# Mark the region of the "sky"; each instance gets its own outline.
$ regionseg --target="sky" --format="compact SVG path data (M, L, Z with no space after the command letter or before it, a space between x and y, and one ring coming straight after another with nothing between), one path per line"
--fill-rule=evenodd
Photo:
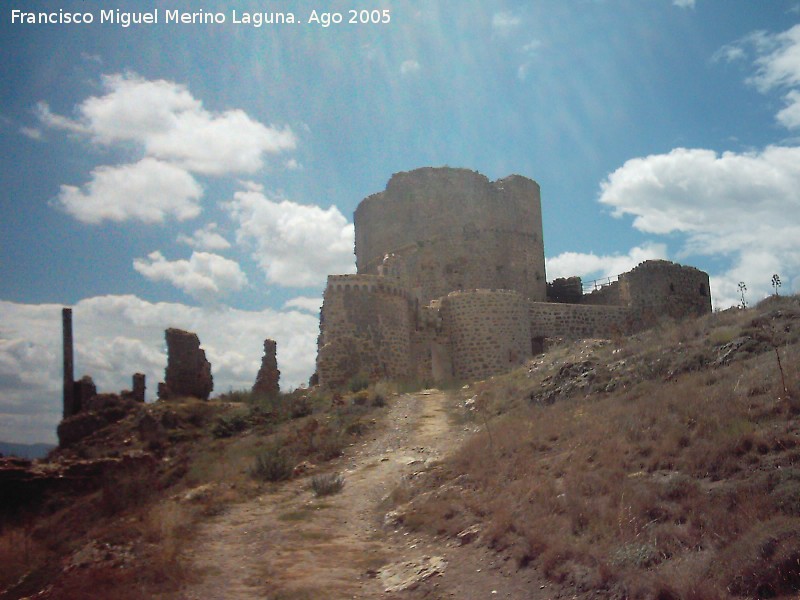
M212 364L216 394L251 387L260 365L264 338L276 339L282 388L298 387L314 372L319 309L327 274L354 272L352 212L364 197L382 190L393 173L428 166L464 167L494 179L520 173L541 184L547 278L580 275L587 282L624 272L646 259L664 258L708 271L716 310L741 303L739 283L744 281L750 305L772 292L772 274L779 274L783 295L800 290L800 0L383 0L344 2L66 0L7 2L0 11L0 144L0 439L13 442L53 442L61 410L61 307L73 307L76 377L89 373L103 393L129 388L133 372L146 372L150 402L167 363L163 329L174 326L196 332Z

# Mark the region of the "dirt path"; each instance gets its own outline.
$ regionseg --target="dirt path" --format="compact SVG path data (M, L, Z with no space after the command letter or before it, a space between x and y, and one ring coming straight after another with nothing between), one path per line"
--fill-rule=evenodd
M351 448L336 466L345 476L346 485L340 494L316 499L309 489L309 478L294 479L276 491L239 505L202 524L188 559L204 578L184 591L184 600L260 599L277 600L355 599L414 600L421 598L548 598L533 573L522 577L492 554L473 546L461 547L454 543L413 534L383 522L388 509L383 500L406 478L455 448L469 434L463 425L456 425L448 415L446 393L434 390L394 397L384 423L369 440Z
M385 534L382 521L381 501L409 474L424 468L426 462L440 458L463 434L463 427L454 426L447 416L444 392L428 391L417 394L398 396L393 400L384 426L370 440L351 448L337 465L347 481L341 494L316 499L308 488L309 478L298 479L252 501L238 505L201 526L189 557L197 571L204 574L204 579L183 593L187 600L271 598L370 598L382 596L386 587L376 572L384 565L405 559L414 560L414 549L409 553L403 539L393 540Z

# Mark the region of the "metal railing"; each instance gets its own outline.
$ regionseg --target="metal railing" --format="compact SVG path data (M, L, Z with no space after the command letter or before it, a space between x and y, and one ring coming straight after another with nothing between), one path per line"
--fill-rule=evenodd
M593 280L586 282L582 281L582 290L583 294L587 294L612 284L619 280L619 275L615 275L604 278Z

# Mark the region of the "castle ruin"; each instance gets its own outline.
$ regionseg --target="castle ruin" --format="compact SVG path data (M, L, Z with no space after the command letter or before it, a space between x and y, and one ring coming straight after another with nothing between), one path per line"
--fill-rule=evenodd
M512 369L542 350L545 340L555 338L574 339L628 334L651 326L662 316L680 318L712 311L708 275L700 270L665 261L647 261L587 295L577 277L546 283L540 192L537 182L516 174L493 182L477 172L451 168L424 168L393 175L384 191L365 198L356 209L354 219L357 275L329 275L321 312L317 362L318 383L330 387L340 386L356 375L397 380L443 381L480 379Z

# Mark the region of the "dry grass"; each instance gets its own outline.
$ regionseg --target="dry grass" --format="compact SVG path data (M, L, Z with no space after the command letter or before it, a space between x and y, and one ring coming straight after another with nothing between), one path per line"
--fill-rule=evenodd
M535 360L537 367L473 386L466 394L476 396L477 415L489 416L488 431L474 437L441 468L433 472L411 493L416 496L403 518L406 526L452 535L477 522L484 523L483 543L515 559L520 568L535 564L552 582L629 598L716 598L734 594L764 597L800 591L800 423L796 418L800 383L796 370L785 369L785 392L773 349L777 347L784 366L800 363L800 299L790 297L750 311L717 314L612 344L580 344L559 348ZM746 336L752 342L727 362L717 362L731 341ZM765 321L772 338L762 345Z
M243 501L263 491L263 485L250 477L254 461L280 442L280 453L286 456L287 476L300 461L321 462L339 456L344 448L369 429L390 392L381 384L367 388L357 399L350 393L334 403L332 395L300 390L274 398L259 398L243 392L206 402L186 399L147 405L147 411L165 439L157 448L147 446L139 439L135 419L124 419L107 431L68 451L72 458L108 458L131 452L152 452L152 461L132 462L130 468L114 468L79 489L54 492L44 501L42 511L24 522L18 517L4 522L0 534L0 597L29 597L52 585L48 598L150 598L157 594L176 595L184 583L195 576L180 559L199 521L224 511L229 504ZM79 557L82 567L64 569Z

